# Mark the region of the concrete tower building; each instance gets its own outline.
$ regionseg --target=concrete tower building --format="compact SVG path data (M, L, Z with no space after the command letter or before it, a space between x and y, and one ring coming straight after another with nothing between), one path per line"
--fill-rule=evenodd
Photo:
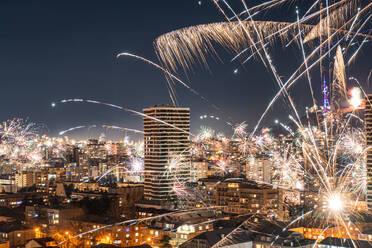
M368 98L366 102L365 113L365 125L366 139L367 147L372 145L372 94L368 94ZM367 164L366 163L367 171L367 201L368 207L371 211L372 209L372 149L368 149L367 152L367 156L366 160Z
M176 192L178 188L182 187L185 183L190 181L191 174L190 169L190 112L190 108L180 108L173 105L159 105L143 109L143 112L150 117L144 117L144 165L145 169L144 192L144 199L151 201L163 206L171 204L171 200L176 198Z

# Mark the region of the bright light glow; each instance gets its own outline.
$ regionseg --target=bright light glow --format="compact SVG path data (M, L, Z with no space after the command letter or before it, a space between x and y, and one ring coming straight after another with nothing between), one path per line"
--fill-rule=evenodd
M344 204L341 198L338 194L334 194L330 196L328 200L328 208L332 210L333 211L338 212L342 210L344 206L343 206Z
M303 184L302 183L298 181L296 184L296 188L299 190L303 190L304 188Z
M362 93L360 89L361 88L355 87L349 91L349 93L351 97L349 100L350 105L355 109L359 108L361 106L362 102Z

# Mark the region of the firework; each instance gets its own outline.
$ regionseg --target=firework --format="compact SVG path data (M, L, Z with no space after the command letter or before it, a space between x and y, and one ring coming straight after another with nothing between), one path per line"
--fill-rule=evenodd
M127 131L137 133L143 133L143 131L129 128L115 126L109 125L102 125L103 128L112 129L122 131Z
M43 153L42 149L39 145L40 137L40 133L43 127L34 123L25 121L22 119L12 119L4 122L0 124L0 138L1 136L0 151L1 155L8 157L12 161L26 161L25 166L28 162L30 166L34 166L41 163L43 157L42 154Z
M207 65L206 55L211 53L215 53L216 49L211 45L215 42L241 55L241 50L255 52L252 44L259 43L260 38L255 31L255 27L261 35L266 38L272 43L279 37L284 43L292 37L297 35L298 31L296 24L283 22L255 21L244 21L240 22L217 23L194 26L171 32L161 36L155 41L156 52L163 63L169 65L172 69L176 71L178 67L177 62L185 69L191 68L191 64L198 62ZM301 33L309 33L313 29L314 25L300 24ZM344 34L349 31L345 29L341 30L336 30L332 28L332 32L338 31L340 33ZM257 37L257 41L251 42L247 36ZM311 36L316 37L319 35L312 35L307 37L305 41L309 41ZM358 33L357 36L366 36ZM250 47L250 49L243 49L246 47Z
M357 87L353 87L355 88L350 89L350 97L349 102L351 106L355 109L359 108L362 104L363 99L361 89Z
M217 172L218 174L222 174L222 175L226 174L231 173L237 170L237 168L235 164L228 158L222 158L216 162L214 166L214 168Z
M133 113L139 116L148 118L153 120L171 127L176 129L182 132L185 132L191 135L193 135L192 134L167 122L164 121L145 114L131 109L122 107L114 104L98 101L94 100L76 99L65 99L60 101L62 102L60 103L74 103L78 102L83 103L90 103L108 106L114 108L124 111L128 112Z
M316 0L300 17L300 11L296 8L297 22L256 21L252 18L261 12L273 9L289 0L272 0L249 8L243 0L243 11L235 11L226 0L214 2L218 9L226 18L228 22L200 25L173 31L159 37L155 42L156 52L161 62L167 69L141 57L127 53L119 54L140 59L158 68L169 77L177 81L194 93L199 94L167 70L177 71L179 65L186 70L190 70L195 62L207 66L207 56L216 54L215 43L235 53L233 60L243 58L244 63L251 58L259 58L273 75L279 89L251 133L246 132L247 126L245 122L235 125L233 139L240 143L239 150L244 152L245 159L256 158L263 154L272 169L271 181L265 183L276 187L316 192L318 201L311 210L292 217L283 231L287 230L304 218L311 218L322 221L326 230L331 225L348 229L352 216L358 215L357 202L365 200L365 153L367 149L362 127L354 127L353 120L361 122L356 110L362 107L362 94L358 88L351 89L347 99L347 67L357 56L370 35L361 32L372 16L367 13L371 10L372 2L357 10L355 1L347 0L336 1L332 0L326 1L326 7ZM298 110L289 92L290 88L306 74L314 106L317 104L309 71L316 66L320 66L320 78L329 77L329 87L324 87L325 91L330 90L330 99L329 108L319 109L315 107L305 111L307 118L301 118ZM285 47L297 43L301 50L301 65L283 82L268 50L279 39ZM284 96L289 105L290 111L289 115L290 125L277 121L288 133L276 138L269 128L264 128L257 135L262 119L280 96ZM187 198L190 194L185 183L177 179L177 173L184 168L183 154L172 154L168 158L167 170L164 176L174 179L173 190L180 198ZM202 144L205 150L215 136L215 131L203 126L195 141ZM228 156L221 156L213 166L223 175L233 171L232 162ZM115 105L91 100L71 99L64 102L86 102L106 105L149 118L144 114ZM226 246L225 242L232 239L235 232L244 231L243 226L247 224L248 220L216 243L213 247ZM142 167L133 160L131 170L134 174L140 172ZM342 104L342 100L348 100L353 110L344 111ZM348 52L354 45L358 44L351 56ZM331 65L327 73L326 63ZM360 43L355 41L360 38L364 40ZM145 220L139 219L129 223ZM199 119L206 119L205 115ZM235 75L239 70L234 70ZM169 86L172 93L173 88Z
M364 161L365 150L363 135L363 129L352 125L355 115L354 110L362 106L362 93L355 88L349 91L349 102L352 107L351 114L346 115L340 103L347 98L346 67L353 61L365 42L370 36L361 32L370 18L369 12L372 6L372 2L358 10L354 1L327 1L325 7L316 0L301 18L297 9L297 22L291 23L268 21L256 21L252 18L262 10L268 10L286 1L272 1L249 8L243 0L244 11L236 12L227 1L213 1L228 22L200 25L173 31L159 37L155 42L155 48L160 60L172 70L177 71L179 65L186 70L191 69L193 64L200 63L208 68L207 56L216 54L215 43L235 53L234 60L250 52L255 57L259 58L272 73L280 89L261 117L253 132L247 135L244 123L235 126L234 135L242 145L240 150L248 150L249 154L263 152L271 154L268 159L272 162L275 184L281 187L313 190L319 194L318 199L324 203L310 211L305 215L321 220L326 226L332 223L345 228L350 216L358 214L352 202L357 202L364 199L365 184ZM322 113L315 109L311 117L306 110L307 120L301 118L294 102L288 91L303 75L307 75L315 107L316 102L309 70L320 64L321 78L325 78L326 73L324 65L329 62L333 63L333 68L329 68L331 77L329 89L331 98L330 109L324 109ZM291 140L291 145L285 145L275 140L267 131L259 135L255 134L262 120L270 108L281 95L286 98L291 110L290 119L293 125L279 123L289 133L286 138ZM280 39L286 47L294 41L300 44L303 62L286 81L282 81L268 51L268 45ZM357 39L362 37L363 40L351 56L347 52ZM222 160L215 164L223 171L227 171L228 161ZM311 52L307 53L305 45L316 44ZM295 216L289 227L297 222L300 218ZM213 247L221 246L225 238ZM309 24L317 19L317 24Z
M233 137L244 137L246 134L246 129L248 125L244 122L238 124L236 124L234 128L234 132Z
M59 134L61 136L68 132L69 132L79 129L85 128L87 126L75 126L77 127L73 127L63 131L60 131Z
M207 119L211 119L220 120L220 118L216 116L210 115L201 115L200 118L202 120Z
M215 133L215 132L212 128L204 126L201 126L199 134L195 137L195 140L198 141L205 141L213 138Z
M174 80L179 83L183 86L185 87L194 94L198 96L204 101L209 104L214 108L217 110L220 110L220 108L216 106L216 105L212 103L206 98L200 94L179 78L173 74L168 70L157 64L143 57L134 54L128 53L121 53L117 55L117 59L118 58L122 56L127 56L135 58L145 62L149 64L162 71L168 77L172 80ZM174 105L175 103L175 98L176 98L174 89L171 83L168 80L168 85L170 89L170 98L172 99L173 103Z

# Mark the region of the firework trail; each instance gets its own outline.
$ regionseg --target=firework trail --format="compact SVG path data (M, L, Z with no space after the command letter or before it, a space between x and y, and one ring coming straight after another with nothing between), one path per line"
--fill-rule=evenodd
M180 131L188 134L193 135L193 134L184 130L164 121L145 114L131 109L122 107L114 104L107 103L94 100L74 99L65 99L60 101L62 102L60 103L69 103L73 102L90 103L108 106L114 108L122 110L128 112L133 113L139 116L143 117L148 118L166 125L176 129Z
M312 218L321 218L327 223L334 223L345 228L351 238L347 225L348 216L356 214L355 208L350 208L343 192L352 193L354 202L358 202L365 188L364 161L365 151L363 129L351 127L352 119L360 119L354 112L363 105L361 91L355 88L350 90L348 101L350 105L351 113L345 116L345 110L339 106L339 102L347 98L347 85L345 69L354 59L370 36L363 34L361 30L369 20L372 2L355 12L355 2L347 0L339 1L326 1L326 7L320 6L320 1L315 1L301 18L297 11L297 21L293 23L254 21L253 17L261 10L267 10L288 1L272 1L250 8L242 1L245 9L237 14L225 0L213 2L229 22L195 26L171 32L161 36L155 42L155 48L162 62L176 72L178 64L187 70L196 62L206 65L206 55L216 54L213 44L218 44L236 53L234 60L248 51L260 58L264 65L270 68L280 88L248 138L240 126L233 129L244 145L248 145L249 150L267 150L274 154L271 158L278 173L278 185L301 188L310 186L309 181L315 181L312 186L319 192L319 197L325 204L309 212ZM307 77L314 104L316 103L309 71L319 64L323 73L323 60L331 60L331 55L335 54L333 73L333 81L330 80L331 100L331 111L321 114L319 109L312 110L312 115L316 116L317 126L310 125L309 112L304 125L299 117L296 107L287 90L305 74ZM275 147L264 141L266 135L254 135L265 115L281 94L288 100L296 118L289 116L298 131L294 132L289 126L280 123L289 133L300 151L290 155L288 148ZM284 42L297 40L300 45L303 61L287 81L282 82L267 50L268 44L279 38ZM347 49L341 49L340 45L344 40L347 48L358 37L365 38L345 64L344 59ZM315 43L318 39L320 44L308 55L305 51L305 44L311 42ZM221 6L223 4L232 14L231 18ZM308 23L319 17L318 25ZM300 217L295 219L289 224L295 224ZM248 16L246 20L241 20L243 14ZM220 241L227 240L232 234ZM302 182L302 178L308 181Z
M161 66L143 57L129 53L121 53L117 55L117 59L118 58L122 56L127 56L135 58L145 62L151 65L160 70L164 73L170 78L175 80L185 87L194 94L198 96L203 100L209 104L214 108L217 110L220 110L220 108L210 102L208 99L201 95L195 90L185 83L180 79ZM172 96L171 97L173 100Z
M286 188L310 189L317 191L320 205L304 214L295 217L283 230L284 231L306 217L323 220L327 228L331 224L344 227L351 238L347 227L350 216L358 214L355 208L358 201L363 199L366 178L364 156L368 148L364 143L363 128L355 128L351 125L352 119L360 119L355 111L362 106L361 93L356 89L351 89L349 101L351 112L344 116L338 105L341 98L346 98L347 86L345 67L356 58L369 35L360 31L370 18L366 13L370 10L372 2L356 12L354 1L346 0L336 1L328 0L325 7L318 7L321 1L315 1L301 18L297 12L297 21L293 23L260 21L252 20L258 13L271 9L289 1L287 0L272 0L250 8L242 1L245 10L236 13L226 1L213 1L229 22L195 26L171 32L160 37L155 42L155 48L161 62L176 72L178 63L185 69L191 69L191 64L198 62L207 66L206 56L216 54L214 42L236 53L234 60L248 52L254 57L259 57L274 75L280 89L272 100L252 132L248 135L244 122L234 127L234 134L245 148L250 156L263 152L272 154L270 158L275 172L277 185ZM315 108L310 114L306 111L307 119L302 122L288 91L303 75L307 76L314 104L316 103L312 88L312 84L309 72L318 64L322 66L324 60L330 60L332 53L336 58L329 87L333 94L331 111L327 112ZM288 132L297 151L292 151L289 146L282 146L266 131L258 135L255 134L263 118L281 94L289 101L296 118L289 116L297 131L285 124L280 123ZM268 46L279 38L286 45L296 40L300 46L303 61L286 82L281 80L268 51ZM361 37L365 38L345 64L344 60L347 56L347 49L342 50L340 44L345 41L348 49L354 40ZM167 70L158 65L139 56L124 53L119 55L131 56L151 64L196 94L188 85L181 82ZM144 116L144 114L115 105L90 100L72 99L65 101L97 103L117 108ZM214 247L224 246L225 241L232 239L235 233L241 231L243 226L250 224L248 220L213 246ZM186 197L189 193L183 183L176 181L173 188L179 197ZM180 166L182 160L176 156L169 161L169 175ZM197 137L197 141L204 142L214 136L214 131L204 130ZM315 47L310 54L306 54L305 45L319 41L320 44ZM220 160L217 165L226 170L228 162ZM150 219L145 218L118 223L120 225ZM317 125L311 125L310 115L316 115ZM232 14L230 18L220 5L224 5ZM345 192L349 194L354 203L350 205ZM318 24L308 24L316 19ZM81 235L95 231L100 229L94 229ZM156 216L151 219L164 216ZM244 15L248 16L243 20Z
M85 126L75 126L77 127L73 127L63 131L60 131L59 134L61 136L65 134L66 133L76 130L81 129L87 127Z
M276 40L278 36L283 42L293 35L297 37L297 33L310 33L305 37L304 43L324 35L321 31L320 27L325 26L329 27L332 21L332 28L327 28L328 37L314 52L307 56L304 63L298 68L305 66L307 75L311 68L321 61L322 58L310 67L308 66L308 62L324 44L330 44L330 39L335 39L336 35L343 34L344 37L350 35L351 29L345 29L355 18L346 19L353 8L354 4L349 1L343 1L335 2L322 9L307 16L312 10L315 10L315 2L309 9L304 16L295 23L273 22L254 22L250 15L250 21L241 21L226 1L222 1L234 15L238 22L220 23L195 26L171 32L161 36L155 41L155 47L160 58L164 63L169 65L175 71L177 62L185 69L189 69L191 64L196 62L195 58L201 58L202 64L206 64L205 54L213 53L215 50L212 46L214 41L226 48L236 52L246 45L251 46L252 42L251 37L255 37L257 44L262 44L263 37ZM254 53L262 48L272 71L281 89L279 93L287 95L286 90L288 83L284 84L281 81L271 60L270 55L265 51L264 46L254 49ZM313 25L303 24L324 13L328 14L326 20L328 25L323 24ZM358 11L358 15L369 10L371 6L371 3L360 11ZM290 97L287 97L291 104L292 109L298 118L297 112ZM299 77L293 79L298 71L298 69L288 81L297 81ZM367 37L358 30L354 36ZM279 3L275 2L275 4L262 5L269 9ZM244 12L249 14L249 10L243 1L245 8ZM221 12L224 13L218 2L215 2ZM274 101L269 105L268 110L279 96L276 96ZM296 28L302 28L301 32ZM267 114L266 110L263 116Z
M102 125L103 128L112 129L122 131L128 131L136 133L143 133L143 131L135 129L128 128L116 126L108 125Z
M202 120L207 119L211 119L220 120L220 118L216 116L210 115L201 115L200 118Z

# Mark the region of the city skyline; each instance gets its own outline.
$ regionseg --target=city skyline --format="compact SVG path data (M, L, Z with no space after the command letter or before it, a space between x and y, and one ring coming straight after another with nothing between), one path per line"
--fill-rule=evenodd
M0 116L3 120L21 117L46 126L45 133L57 137L59 132L76 126L109 125L124 126L128 128L138 128L141 124L141 118L102 106L80 105L61 105L59 101L68 98L83 98L107 102L138 110L156 104L171 103L164 75L152 67L132 58L115 58L119 52L132 52L157 62L153 47L153 41L162 34L181 27L225 20L210 1L186 1L164 1L157 3L148 3L140 8L136 2L102 4L92 1L89 6L83 3L68 1L62 3L50 2L41 6L24 2L2 1L3 12L2 18L4 36L2 40L3 54L0 63L4 71L0 76L3 86L3 90L9 92L0 99L0 104L7 107L0 110ZM201 126L209 126L230 135L233 129L223 121L235 124L245 121L249 124L247 129L252 129L277 89L273 79L262 64L253 60L242 67L237 62L230 62L233 56L223 52L221 59L223 63L209 58L210 72L197 68L195 73L189 71L186 77L181 70L180 77L219 108L220 112L181 86L175 86L179 105L191 108L191 131L196 134ZM365 49L361 57L359 66L353 66L354 77L358 78L365 88L369 87L366 81L368 74L368 59L371 49ZM286 106L283 102L278 102L263 123L268 127L279 117L284 124L288 119L280 118ZM105 130L99 129L83 129L68 133L72 137L80 138L97 137ZM284 76L287 66L291 67L291 63L285 60L288 53L276 52L275 58ZM294 8L288 8L286 15L268 14L260 18L270 16L274 19L295 20ZM295 89L295 93L307 92L306 82L304 81ZM321 101L321 81L315 85L317 100ZM203 115L219 116L221 121L199 119ZM303 105L309 105L311 99L300 97L297 101ZM193 15L177 14L182 10ZM51 103L56 103L56 108L51 107Z
M0 1L0 47L4 48L0 61L2 89L0 120L0 248L54 247L59 248L224 248L239 247L262 248L372 248L372 99L371 86L372 2L368 0L252 0L112 1Z

